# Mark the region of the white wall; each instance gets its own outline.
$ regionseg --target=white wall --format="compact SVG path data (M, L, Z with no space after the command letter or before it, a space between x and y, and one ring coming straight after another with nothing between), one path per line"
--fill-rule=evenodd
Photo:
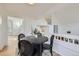
M59 21L63 29L62 31L64 35L65 33L66 35L66 31L70 30L72 33L71 34L75 35L79 35L79 27L78 29L79 21L79 15L78 17L79 13L79 6L78 8L79 5L73 4L68 5L70 6L64 6L64 8L53 13L52 13L56 19L57 20Z
M0 26L0 50L5 46L8 44L8 31L7 22L7 18L4 14L4 16L2 16L2 24Z
M1 30L2 22L2 18L0 16L0 41L1 41L1 37L2 37L1 33L2 29ZM1 47L0 49L1 51ZM2 42L0 42L0 43L1 43Z
M70 31L71 31L71 34L74 35L79 35L79 26L78 28L79 22L73 23L75 22L68 24L62 24L63 32L63 34L68 34L65 32Z

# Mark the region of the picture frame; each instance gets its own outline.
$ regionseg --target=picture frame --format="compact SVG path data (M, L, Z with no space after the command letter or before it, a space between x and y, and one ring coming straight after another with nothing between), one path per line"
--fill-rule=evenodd
M69 38L69 43L73 43L73 39Z
M79 40L75 39L77 40L74 40L74 44L79 44Z
M68 38L65 38L65 42L68 42Z

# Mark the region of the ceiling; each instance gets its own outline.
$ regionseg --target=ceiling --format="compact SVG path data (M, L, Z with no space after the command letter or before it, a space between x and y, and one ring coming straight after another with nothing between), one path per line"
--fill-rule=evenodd
M76 4L73 4L69 3L71 4L65 3L66 4L62 3L64 4L60 3L39 3L35 4L37 3L30 5L32 4L24 3L7 3L1 4L0 2L0 13L5 14L12 16L25 17L27 17L33 19L38 19L43 17L47 17L48 16L53 15L58 19L63 21L64 20L69 20L75 18L73 19L78 18L79 18L78 16L79 14L79 4L75 3Z

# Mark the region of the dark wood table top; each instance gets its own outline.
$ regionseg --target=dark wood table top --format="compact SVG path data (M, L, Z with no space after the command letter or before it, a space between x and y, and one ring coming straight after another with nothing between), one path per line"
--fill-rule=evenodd
M45 42L48 41L48 37L44 36L38 37L32 36L28 36L24 38L23 39L23 40L27 40L31 42L32 43L36 44L40 44Z

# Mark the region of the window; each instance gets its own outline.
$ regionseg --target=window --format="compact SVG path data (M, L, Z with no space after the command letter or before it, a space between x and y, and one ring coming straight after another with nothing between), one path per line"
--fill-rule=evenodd
M54 33L58 33L58 25L54 25Z
M22 31L23 27L23 19L15 17L12 17L8 16L8 31L9 35L17 35Z

